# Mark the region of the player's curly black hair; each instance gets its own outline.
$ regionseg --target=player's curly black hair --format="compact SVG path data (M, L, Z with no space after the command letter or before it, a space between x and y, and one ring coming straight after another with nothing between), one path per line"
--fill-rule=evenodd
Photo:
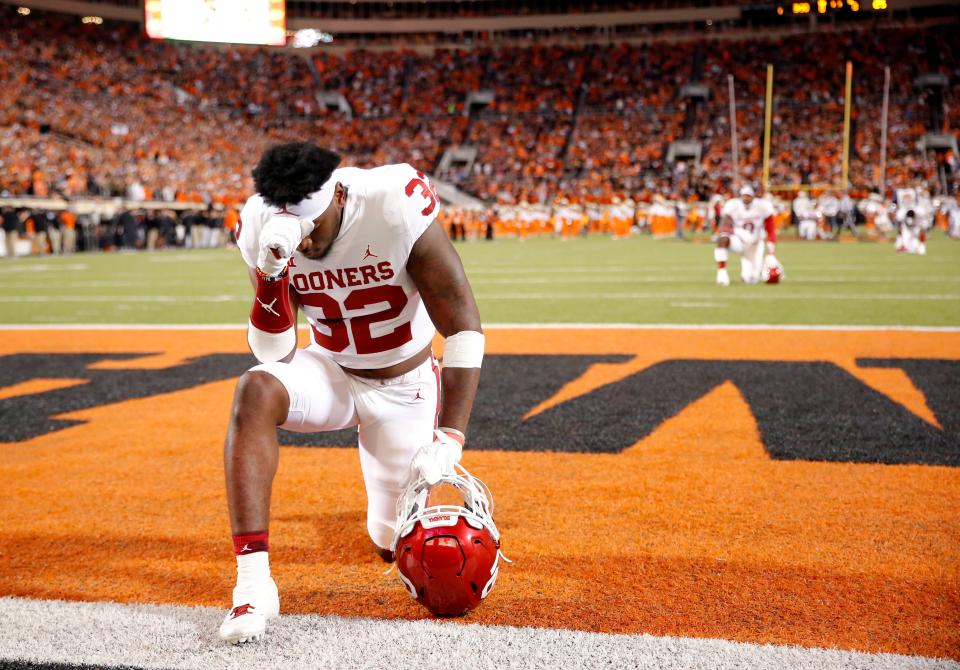
M296 204L321 187L330 177L334 169L339 165L341 158L335 152L321 148L311 142L291 142L270 147L263 154L252 172L256 190L269 205L280 207Z

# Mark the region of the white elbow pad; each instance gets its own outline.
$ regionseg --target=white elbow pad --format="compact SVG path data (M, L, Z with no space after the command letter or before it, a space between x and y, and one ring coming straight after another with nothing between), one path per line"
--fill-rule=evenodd
M444 367L477 368L481 367L484 352L485 340L483 333L475 331L461 331L445 339L443 362Z
M275 362L284 358L293 351L296 346L296 331L294 326L278 333L267 332L256 327L252 322L248 322L248 336L247 340L250 348L255 357L262 363Z

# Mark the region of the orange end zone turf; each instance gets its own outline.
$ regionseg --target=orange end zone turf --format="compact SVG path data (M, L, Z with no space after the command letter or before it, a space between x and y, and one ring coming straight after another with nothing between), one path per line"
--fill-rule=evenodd
M504 568L491 598L465 621L703 637L960 658L960 470L951 467L772 460L766 453L753 415L739 388L727 381L705 394L622 454L467 451L463 463L492 487L507 555L516 562ZM234 571L223 487L221 449L234 382L230 379L71 413L81 424L19 442L1 443L0 594L40 598L227 605ZM363 491L355 449L284 447L273 498L272 561L285 611L420 619L426 614L389 578L365 535ZM524 353L632 354L628 362L598 364L542 402L531 415L666 359L829 360L932 425L938 420L906 375L858 369L857 358L931 358L960 360L960 334L900 332L492 330L486 335L490 354ZM143 369L144 376L193 355L245 352L243 331L8 331L0 343L0 353L143 352L144 358L96 365L98 369ZM36 393L59 386L46 380L7 393Z

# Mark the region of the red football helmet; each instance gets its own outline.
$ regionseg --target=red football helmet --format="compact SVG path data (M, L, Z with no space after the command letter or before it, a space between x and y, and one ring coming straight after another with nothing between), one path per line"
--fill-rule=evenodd
M498 575L500 552L500 534L492 519L493 498L486 486L458 465L457 472L443 476L433 487L421 478L410 484L398 501L398 523L391 546L395 557L400 581L412 596L438 617L461 616L478 606L491 590ZM454 487L463 498L463 505L428 505L431 488L445 485Z
M769 284L778 284L785 275L783 267L773 256L768 254L764 259L761 274L762 281Z

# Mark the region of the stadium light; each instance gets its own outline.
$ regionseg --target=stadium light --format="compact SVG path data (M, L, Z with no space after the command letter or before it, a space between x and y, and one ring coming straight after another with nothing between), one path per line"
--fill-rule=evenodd
M293 48L310 48L315 46L320 43L332 43L334 38L332 34L312 29L303 29L295 32L292 44Z
M81 20L83 24L88 24L101 25L103 22L103 18L99 16L84 16Z
M23 16L27 16L31 13L31 9L29 7L21 6L17 9L18 14L22 15Z

